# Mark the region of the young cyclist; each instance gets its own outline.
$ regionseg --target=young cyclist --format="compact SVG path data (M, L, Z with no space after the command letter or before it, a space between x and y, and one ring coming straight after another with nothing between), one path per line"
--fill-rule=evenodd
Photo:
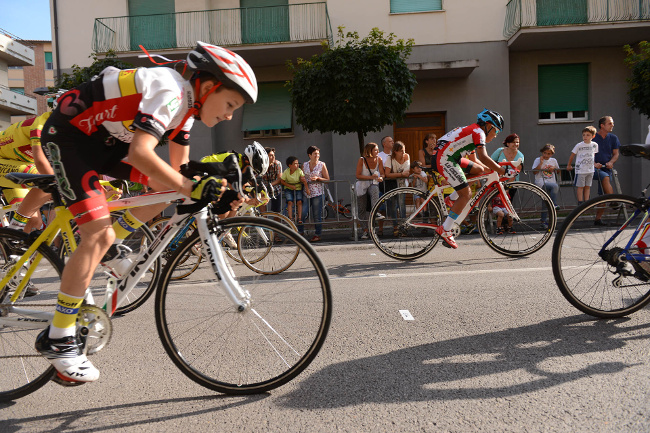
M184 65L193 73L189 81L172 68L143 68L124 70L109 67L96 77L61 96L57 107L44 126L42 140L44 150L54 170L60 192L78 224L82 241L68 260L61 278L61 287L52 324L37 337L36 348L57 370L63 380L86 382L97 380L100 374L82 352L75 331L76 316L95 268L116 238L124 238L143 223L163 210L166 205L156 205L127 212L124 219L112 226L105 198L99 187L99 175L103 174L144 184L155 190L174 190L200 203L212 202L222 189L222 182L214 177L207 177L196 182L181 176L179 169L189 158L189 133L196 116L208 127L232 118L233 112L247 102L255 103L258 91L256 79L251 67L238 55L220 47L199 42L188 55ZM154 148L169 131L169 165L155 153ZM129 164L121 160L128 156Z
M495 111L484 109L477 117L477 122L468 126L456 128L441 137L436 146L436 163L437 171L444 176L457 193L458 197L452 205L448 216L442 225L435 230L442 238L446 244L454 249L458 247L451 232L454 224L470 199L470 187L465 176L465 171L470 170L472 162L463 158L475 151L479 161L486 167L495 171L502 175L506 174L506 169L492 160L485 149L485 145L491 141L503 129L504 123L503 117Z
M17 212L14 212L11 222L10 227L27 231L41 227L42 223L38 209L49 199L49 195L37 188L28 189L21 185L17 185L5 178L4 174L12 172L53 174L52 169L41 147L41 135L44 124L50 116L51 112L47 112L37 117L28 119L11 125L5 130L0 133L0 186L4 187L3 193L8 204L21 203Z

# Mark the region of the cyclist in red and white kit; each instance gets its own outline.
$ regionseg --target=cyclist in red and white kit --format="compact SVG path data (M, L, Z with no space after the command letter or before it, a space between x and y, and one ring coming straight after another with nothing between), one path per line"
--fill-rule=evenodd
M491 159L484 146L491 141L503 129L504 123L503 117L495 111L484 109L477 117L477 122L468 126L455 128L439 139L436 146L436 164L437 170L448 182L454 188L455 192L452 197L458 195L452 205L448 216L442 225L435 230L442 238L447 245L455 249L459 248L452 235L451 230L470 199L470 189L464 172L472 169L470 161L465 158L475 152L480 162L489 169L496 171L501 175L505 174L506 170Z
M245 103L255 103L259 87L252 69L239 55L220 47L199 42L188 55L184 65L193 73L189 81L172 68L143 68L124 70L109 67L89 81L67 92L58 99L58 106L44 125L41 143L54 171L62 197L74 215L80 231L82 241L67 262L63 272L56 310L51 325L38 336L35 347L57 370L60 378L74 382L89 382L98 379L99 373L82 352L75 331L76 316L96 267L102 261L110 267L111 257L102 258L109 249L120 259L119 241L165 208L165 204L133 209L112 225L105 197L99 184L100 174L133 181L147 185L156 191L175 190L196 201L205 202L215 199L222 189L222 181L211 176L195 183L179 174L180 166L188 161L190 131L195 117L209 127L232 118L233 112ZM154 149L167 133L169 137L169 165L157 155ZM121 160L128 156L128 163Z

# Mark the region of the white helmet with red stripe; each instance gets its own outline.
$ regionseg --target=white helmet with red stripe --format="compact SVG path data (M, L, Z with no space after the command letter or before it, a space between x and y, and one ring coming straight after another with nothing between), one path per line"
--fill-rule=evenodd
M187 57L187 64L189 68L195 71L205 71L213 75L224 84L225 87L232 88L240 92L248 104L256 101L258 93L258 87L255 75L251 68L246 61L237 54L224 48L198 41L197 46L194 50L190 51Z

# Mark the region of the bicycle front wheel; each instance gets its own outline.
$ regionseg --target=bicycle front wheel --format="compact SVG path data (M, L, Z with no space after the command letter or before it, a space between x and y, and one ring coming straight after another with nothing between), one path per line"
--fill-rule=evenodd
M436 226L442 224L444 219L438 205L434 200L430 200L424 208L417 214L413 215L419 206L426 198L427 194L413 188L404 187L395 189L383 195L374 206L369 217L370 234L371 238L380 251L390 257L401 260L413 260L425 255L435 246L439 239L435 231Z
M624 275L617 269L619 256L627 251L636 255L640 252L634 245L633 235L643 216L643 212L635 213L637 199L623 195L613 194L599 197L586 202L574 210L566 219L558 231L553 247L552 258L553 271L556 282L563 296L575 307L584 313L601 318L612 318L626 316L642 308L650 302L650 265L646 262L631 262L635 272L631 275ZM627 244L633 240L631 250L626 250ZM605 225L594 225L597 218ZM617 229L622 231L616 235Z
M163 279L157 292L155 310L157 327L164 348L178 368L191 379L204 387L228 394L251 394L269 391L291 380L306 368L316 356L326 337L330 325L332 304L329 279L326 269L314 250L302 236L280 224L263 218L247 217L234 217L216 223L224 230L242 228L248 232L260 230L284 238L282 245L275 245L273 249L298 249L300 253L291 267L280 274L262 275L250 269L242 263L228 262L228 269L220 269L221 273L230 272L241 286L250 294L250 308L239 309L226 294L220 278L216 278L211 266L200 267L184 281L176 282L170 278L177 263L189 249L201 242L198 232L184 242L169 260L163 272Z
M488 246L500 254L511 257L519 257L531 254L539 250L546 245L553 235L557 220L554 204L546 192L534 184L516 181L504 185L505 189L509 196L512 205L520 221L513 221L506 216L502 220L501 231L497 225L497 216L490 211L492 201L499 193L498 189L489 192L483 200L479 210L478 221L479 232Z
M16 286L16 280L10 281L7 286L0 288L0 372L0 402L8 402L32 393L48 382L55 374L55 370L46 359L35 351L34 344L37 336L49 323L46 316L52 316L56 307L60 284L60 277L64 264L48 246L41 245L33 257L42 256L27 286L23 291L27 296L20 298L13 304L10 300ZM12 229L0 228L0 279L7 271L12 268L16 258L22 256L30 244L26 234Z

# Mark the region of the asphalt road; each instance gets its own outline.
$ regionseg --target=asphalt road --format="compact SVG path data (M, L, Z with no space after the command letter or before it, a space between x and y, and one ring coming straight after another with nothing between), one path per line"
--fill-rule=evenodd
M480 431L519 432L631 432L650 431L649 360L650 315L647 309L621 320L595 320L577 311L564 300L553 282L550 260L550 244L529 258L509 259L490 251L478 237L461 237L456 252L437 246L429 255L414 262L398 262L385 257L369 243L320 245L316 248L330 271L334 297L334 315L328 339L314 363L294 381L267 394L248 397L227 397L202 388L180 373L165 354L156 334L152 299L139 309L115 320L112 343L92 358L103 374L98 382L68 389L52 383L13 404L0 406L0 432L85 431L202 431L371 432L395 431L456 432Z

